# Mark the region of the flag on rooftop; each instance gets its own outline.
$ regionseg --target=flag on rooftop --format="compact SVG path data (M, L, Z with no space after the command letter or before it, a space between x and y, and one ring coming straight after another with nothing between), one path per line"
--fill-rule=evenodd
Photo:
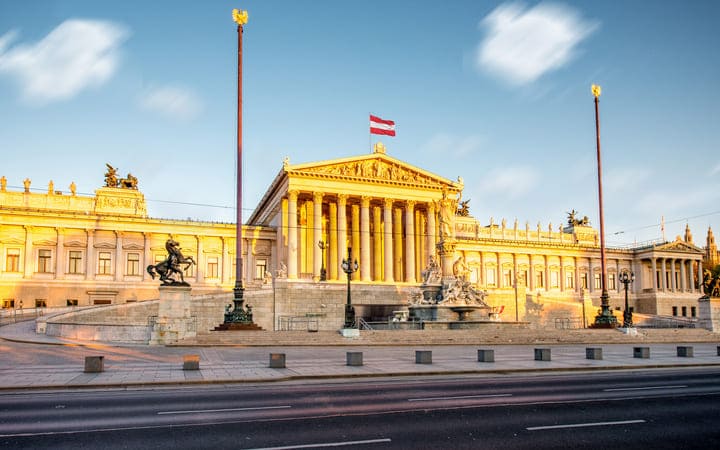
M375 116L370 115L370 133L382 135L395 136L395 122L390 120L385 120Z

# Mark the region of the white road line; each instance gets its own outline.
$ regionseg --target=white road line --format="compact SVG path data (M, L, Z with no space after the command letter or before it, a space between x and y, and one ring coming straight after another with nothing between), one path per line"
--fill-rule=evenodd
M647 387L625 388L617 388L603 389L604 392L626 391L643 390L664 389L687 388L687 385L674 385L670 386L653 386Z
M548 430L555 429L574 428L589 427L602 426L621 425L630 424L645 423L645 420L640 419L636 420L619 421L609 422L604 422L584 423L574 424L556 425L548 426L528 427L525 429L529 431Z
M412 398L408 399L409 402L426 401L446 400L469 399L487 398L502 397L509 397L513 394L488 394L486 395L481 395L459 396L438 397L422 398Z
M292 407L288 405L284 405L282 406L253 407L239 408L219 409L197 410L171 411L161 411L156 413L159 415L182 414L208 413L225 412L250 411L264 410L281 409L286 409Z
M252 449L250 450L282 450L297 449L310 448L333 447L345 446L354 445L361 445L370 444L391 442L391 439L387 438L381 439L364 440L354 441L334 442L324 443L308 444L284 446L276 447L271 447Z

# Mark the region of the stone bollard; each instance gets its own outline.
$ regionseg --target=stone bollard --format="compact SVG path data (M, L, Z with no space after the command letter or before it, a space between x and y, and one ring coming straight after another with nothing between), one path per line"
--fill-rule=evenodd
M416 355L415 360L416 364L432 364L432 351L416 351L415 354Z
M84 366L84 373L98 373L104 371L104 356L86 356Z
M200 355L195 354L183 355L183 370L199 370Z
M286 354L282 353L271 353L269 360L269 368L286 368Z
M633 357L635 358L639 358L646 359L650 358L650 351L649 347L634 347L633 352Z
M586 359L598 360L602 360L603 358L602 352L602 348L586 348Z
M346 352L346 365L349 366L362 366L363 364L363 352Z
M537 361L550 361L551 359L551 349L549 348L538 348L534 349L534 359Z
M680 357L693 357L694 355L694 348L691 346L677 346L677 356Z
M720 346L717 346L717 356L720 356Z
M490 349L479 349L478 348L477 353L478 362L494 362L494 350Z

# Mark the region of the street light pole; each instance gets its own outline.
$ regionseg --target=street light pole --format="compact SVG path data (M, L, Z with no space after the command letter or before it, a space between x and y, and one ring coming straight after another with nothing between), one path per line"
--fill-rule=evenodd
M624 268L620 274L619 280L624 284L625 304L625 308L623 316L623 328L629 328L633 326L632 313L629 309L628 300L628 285L633 282L635 277L633 272Z
M351 302L351 275L358 270L359 266L357 260L352 261L351 251L351 247L348 247L348 258L342 261L342 268L347 276L347 300L345 308L345 319L344 328L355 328L355 312Z
M609 296L607 288L607 274L605 244L603 204L602 177L599 114L599 97L601 93L601 87L593 84L591 90L594 97L596 133L597 162L598 170L599 221L600 227L601 265L601 285L602 290L601 297L601 312L596 316L594 326L596 328L613 328L617 326L617 320L610 310L609 303Z

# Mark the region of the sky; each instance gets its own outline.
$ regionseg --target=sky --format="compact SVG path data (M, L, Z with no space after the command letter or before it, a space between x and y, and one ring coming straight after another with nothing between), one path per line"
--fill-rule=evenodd
M689 224L697 244L703 246L709 225L720 234L720 88L720 30L720 2L655 0L544 2L381 0L346 2L329 0L155 1L128 0L123 2L10 0L0 2L0 176L6 175L9 189L20 189L26 177L37 192L47 191L48 181L64 192L73 181L79 193L91 194L104 183L105 163L137 177L152 217L228 222L235 221L237 32L231 13L233 8L249 10L243 36L243 216L247 219L288 156L291 164L368 154L377 138L369 135L368 114L395 121L397 137L381 137L389 155L453 181L462 176L471 214L485 225L492 220L559 226L573 208L599 226L595 113L591 84L601 85L600 118L605 229L607 245L635 244L664 237L672 241Z

